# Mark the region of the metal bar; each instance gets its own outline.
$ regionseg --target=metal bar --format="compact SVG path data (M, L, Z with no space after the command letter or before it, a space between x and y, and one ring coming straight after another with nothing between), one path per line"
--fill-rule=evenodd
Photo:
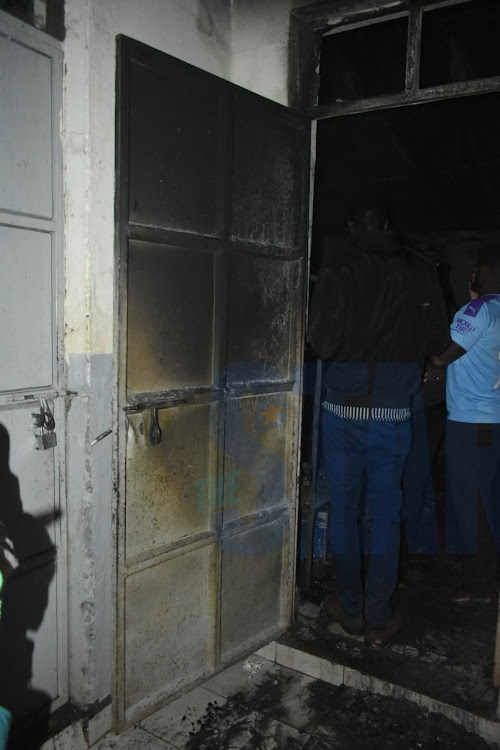
M106 437L112 433L112 428L109 428L109 429L105 431L99 435L93 440L91 441L90 445L93 446L104 439Z
M333 27L338 27L388 15L393 15L401 10L407 10L408 0L360 0L353 4L351 0L343 0L334 3L330 0L321 0L317 3L310 4L293 9L292 14L300 21L311 25L313 29L325 31Z
M398 94L388 95L369 99L318 106L309 109L308 114L313 119L321 120L335 117L403 106L427 103L461 97L495 92L500 91L500 76L491 76L493 77L457 83L447 84L426 89L422 89L415 91L405 91Z
M341 34L347 31L355 30L361 28L395 20L406 17L408 17L408 11L407 10L389 15L384 15L378 16L352 23L347 24L343 24L327 31L321 36L325 37Z
M130 240L160 243L177 247L181 247L210 250L214 251L222 249L222 243L221 238L211 235L200 234L193 232L182 231L156 225L133 222L128 223L128 236Z
M436 10L439 10L443 8L468 3L473 1L471 0L443 0L436 2L428 2L428 0L424 0L423 10L424 12Z
M127 414L140 413L152 408L163 409L172 408L195 402L194 401L194 396L188 396L180 398L168 398L164 399L158 398L158 395L152 394L153 395L137 403L127 405L122 408Z
M497 625L495 643L494 661L493 680L493 684L495 688L500 689L500 601L499 603ZM500 720L500 695L499 693L496 715Z
M408 35L407 50L406 69L405 90L408 92L416 92L419 88L421 49L422 25L422 5L411 5L410 10L408 24Z
M226 394L231 398L258 395L271 395L282 393L292 392L295 381L293 378L279 382L274 381L260 382L251 382L232 385L225 389Z

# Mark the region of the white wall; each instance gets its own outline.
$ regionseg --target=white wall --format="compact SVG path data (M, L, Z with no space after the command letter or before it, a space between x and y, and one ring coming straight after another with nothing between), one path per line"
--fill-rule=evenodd
M287 79L288 61L288 38L290 11L291 7L297 4L297 0L232 0L231 5L231 67L230 78L236 84L285 105L288 101Z

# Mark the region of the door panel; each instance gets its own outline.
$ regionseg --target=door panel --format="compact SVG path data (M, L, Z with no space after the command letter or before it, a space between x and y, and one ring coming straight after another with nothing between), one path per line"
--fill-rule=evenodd
M242 385L248 381L277 382L288 381L292 375L292 361L294 357L296 335L294 309L296 290L293 285L294 273L293 264L282 259L237 252L232 252L229 295L227 361L229 366L227 376L229 385Z
M52 236L48 233L4 226L0 226L0 266L2 270L0 277L0 314L2 322L0 329L0 349L2 353L2 366L0 370L0 391L16 390L29 388L50 387L53 381L53 351L52 338L53 334L52 249Z
M0 162L2 166L2 178L0 182L0 207L5 210L21 214L51 218L53 214L52 175L52 113L51 108L52 62L50 57L12 37L6 37L0 34L0 101L2 105L2 115L0 133ZM26 108L29 102L29 114Z
M128 258L128 353L127 384L129 393L153 392L185 387L210 386L213 379L213 349L214 341L213 322L215 310L215 253L204 250L181 248L148 242L131 241ZM200 270L195 276L192 268Z
M304 221L303 200L308 174L304 169L304 133L284 109L280 115L272 103L248 93L238 92L234 131L234 163L232 181L232 214L231 231L234 238L251 241L269 246L271 253L273 247L296 250L305 237L308 223Z
M186 408L158 409L159 426L165 438L157 445L151 445L148 438L151 420L150 413L130 414L127 447L127 513L126 548L127 560L144 553L160 549L186 537L209 531L211 526L211 513L210 480L216 476L216 451L210 439L216 426L217 404L193 404Z
M259 635L265 636L288 622L282 610L281 601L283 581L283 569L286 564L286 556L284 548L287 537L287 519L279 518L269 523L240 533L224 540L222 550L221 646L221 659L233 658L243 644L255 642Z
M127 648L126 676L127 686L126 697L127 707L148 707L151 694L160 699L185 686L207 671L215 662L215 556L214 543L191 550L130 575L127 580L125 629Z
M290 427L293 423L293 397L285 392L272 395L228 399L226 406L224 465L224 475L226 486L223 519L226 524L253 514L259 515L274 508L286 508L291 480L292 461L287 461L290 439Z
M201 89L195 70L191 73L181 69L183 87L179 87L176 61L169 70L158 71L153 62L149 65L144 62L132 61L130 75L131 110L130 121L130 221L211 235L216 234L219 112L217 86L209 82ZM146 162L149 170L143 170ZM198 117L201 110L204 118ZM167 142L171 148L164 148Z
M293 596L297 445L300 385L296 367L302 356L303 268L305 264L310 125L296 114L127 38L120 38L118 60L118 250L120 323L118 327L120 424L117 456L119 472L118 538L118 604L116 726L129 725L181 689L282 630L291 619Z
M14 545L20 565L6 582L0 625L0 705L7 706L18 719L47 705L65 694L65 679L60 673L65 665L59 662L58 631L61 625L58 621L59 574L57 552L60 536L58 512L59 498L56 489L57 450L35 451L31 412L39 409L39 401L30 401L28 405L0 408L0 454L3 502L0 516ZM52 400L49 404L54 414L54 405Z

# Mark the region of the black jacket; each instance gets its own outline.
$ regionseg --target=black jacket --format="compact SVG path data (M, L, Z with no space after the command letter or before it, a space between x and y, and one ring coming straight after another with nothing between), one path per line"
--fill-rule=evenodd
M448 342L448 322L436 270L430 262L404 247L400 247L393 236L387 233L373 233L342 240L337 255L337 262L330 262L321 269L312 296L309 319L308 341L319 358L328 364L325 370L324 383L328 390L328 400L334 403L358 406L389 407L405 407L410 405L412 397L420 387L427 355L441 352Z

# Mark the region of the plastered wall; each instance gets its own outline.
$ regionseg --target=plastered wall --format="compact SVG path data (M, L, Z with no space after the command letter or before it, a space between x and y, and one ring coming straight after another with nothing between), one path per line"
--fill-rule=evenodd
M293 0L232 0L231 46L232 50L230 76L232 81L238 85L285 105L288 101L287 77L288 65L288 37L290 10L298 2Z
M64 161L65 220L65 357L67 388L74 392L67 418L67 518L69 545L69 611L70 696L84 706L105 699L112 692L113 652L113 600L112 579L113 557L113 485L111 436L91 446L97 435L112 427L114 276L115 86L116 36L122 33L279 102L286 103L288 18L291 0L99 0L65 0L66 38L64 44L65 67L62 130Z

